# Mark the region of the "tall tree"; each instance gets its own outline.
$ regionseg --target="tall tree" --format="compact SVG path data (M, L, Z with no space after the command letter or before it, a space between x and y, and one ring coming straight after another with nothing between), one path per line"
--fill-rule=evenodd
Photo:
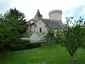
M67 21L66 20L67 24L66 28L62 31L61 31L58 33L62 35L59 36L59 41L63 42L62 43L67 49L69 53L72 58L72 64L76 63L75 62L74 59L74 55L76 51L77 51L80 46L81 48L81 44L82 46L85 42L85 32L84 21L80 16L80 19L76 21L72 21L71 18L67 18L66 17Z
M12 26L16 28L16 29L20 34L24 33L27 29L27 25L24 13L23 13L19 11L15 8L14 9L10 9L9 11L4 14L4 16L5 20L9 22L9 24L10 22Z
M19 44L20 39L22 35L27 29L27 25L24 14L17 10L16 9L15 7L14 9L10 9L9 11L4 14L4 16L0 16L0 44L3 45L8 45Z

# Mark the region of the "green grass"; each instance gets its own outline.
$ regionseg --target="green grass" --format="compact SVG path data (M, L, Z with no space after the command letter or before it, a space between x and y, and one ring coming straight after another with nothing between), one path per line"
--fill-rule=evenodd
M19 51L11 52L6 53L6 55L2 54L5 55L1 58L0 56L0 64L71 64L71 58L67 50L65 50L67 49L61 46L56 44L53 44L49 46L43 46L39 48L30 49L26 50ZM76 64L85 64L85 49L83 49L79 48L77 52L75 54L75 59L76 61L75 60Z

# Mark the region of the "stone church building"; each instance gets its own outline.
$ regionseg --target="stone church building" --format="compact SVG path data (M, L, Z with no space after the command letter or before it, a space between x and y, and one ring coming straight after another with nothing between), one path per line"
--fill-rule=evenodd
M49 12L49 19L45 19L43 18L41 12L40 14L39 8L35 16L35 17L28 21L29 25L28 29L24 35L25 36L21 39L27 40L31 40L29 41L35 42L44 41L45 37L45 36L48 32L48 30L62 29L63 28L62 17L62 11L60 10L53 10Z

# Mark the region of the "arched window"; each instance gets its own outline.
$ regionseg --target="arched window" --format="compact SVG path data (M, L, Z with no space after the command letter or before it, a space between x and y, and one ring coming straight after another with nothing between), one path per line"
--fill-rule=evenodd
M40 28L40 34L42 32L42 28Z

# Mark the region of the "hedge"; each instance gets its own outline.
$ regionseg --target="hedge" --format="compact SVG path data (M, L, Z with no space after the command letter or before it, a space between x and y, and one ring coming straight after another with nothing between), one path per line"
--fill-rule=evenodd
M20 40L22 41L19 41L14 44L7 45L3 44L0 44L0 52L7 51L15 51L20 50L29 49L36 48L41 46L41 43L30 43L30 41Z

